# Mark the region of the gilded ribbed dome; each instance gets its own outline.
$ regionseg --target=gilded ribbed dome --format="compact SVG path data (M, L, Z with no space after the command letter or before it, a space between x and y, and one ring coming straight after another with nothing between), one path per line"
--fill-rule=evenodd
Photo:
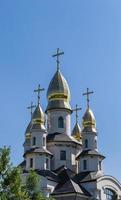
M67 82L60 71L61 70L57 70L52 79L50 83L48 88L47 95L48 100L55 99L64 99L62 98L69 100L70 100L70 92Z
M76 140L81 141L82 138L81 133L81 129L79 124L77 123L76 123L73 129L72 134L72 135Z
M70 103L69 105L70 97L70 92L67 81L66 80L63 76L61 72L59 71L61 70L57 70L52 79L49 85L47 93L48 105L46 111L51 109L60 108L64 108L70 110L71 110Z
M96 128L96 121L93 113L91 109L89 108L88 107L83 117L83 121L82 122L83 128L89 127Z
M40 128L45 130L45 115L40 105L38 104L32 116L32 129L35 128Z

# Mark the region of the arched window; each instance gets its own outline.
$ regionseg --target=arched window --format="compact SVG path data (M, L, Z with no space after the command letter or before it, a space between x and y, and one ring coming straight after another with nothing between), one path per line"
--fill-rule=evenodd
M46 140L44 136L43 138L43 146L47 145L46 144Z
M88 148L88 141L89 140L85 139L85 148Z
M33 141L32 144L35 145L36 145L36 137L33 137Z
M58 120L58 128L64 128L64 121L63 117L59 117Z
M87 160L83 160L83 169L86 170L87 170Z
M117 195L116 195L115 191L112 190L108 188L105 188L106 200L116 200L117 199Z

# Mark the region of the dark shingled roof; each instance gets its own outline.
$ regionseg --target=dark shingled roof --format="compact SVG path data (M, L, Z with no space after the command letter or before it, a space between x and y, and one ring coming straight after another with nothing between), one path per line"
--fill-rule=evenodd
M44 170L40 170L38 169L37 171L37 169L35 170L38 175L45 177L49 180L53 181L58 183L59 181L58 175L55 173L49 170L46 170L42 169ZM28 170L24 170L23 173L29 173L29 171Z
M50 180L57 182L59 182L59 178L57 174L49 170L37 170L37 173L42 176L45 177Z
M69 193L76 193L86 196L91 196L89 192L84 189L80 184L78 184L77 180L73 177L75 177L75 173L69 169L63 166L59 168L56 171L57 175L58 173L59 180L60 180L58 184L55 188L55 189L52 194L53 195L65 194L66 192L66 194Z
M81 143L76 140L76 139L71 136L64 134L66 133L62 133L54 132L56 133L48 134L47 137L47 143L55 141L53 142L64 142L62 143L67 142L71 142L81 145Z
M82 157L86 155L99 156L103 158L104 160L105 157L97 151L96 150L92 150L88 149L89 150L84 150L80 153L78 154L80 155L77 155L76 159L79 159L80 157L81 155Z
M24 155L25 157L26 154L35 153L39 153L44 154L42 153L48 154L52 156L52 153L48 151L48 150L43 148L35 147L36 148L31 148L31 149L26 151Z
M74 180L78 182L78 183L87 182L93 181L97 180L100 176L101 175L94 171L87 171L85 172L80 172L80 173L75 175Z

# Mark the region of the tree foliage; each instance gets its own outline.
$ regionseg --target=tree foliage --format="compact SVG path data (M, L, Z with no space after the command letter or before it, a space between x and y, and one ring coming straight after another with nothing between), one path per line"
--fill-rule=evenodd
M11 163L10 162L10 148L3 147L5 148L0 149L0 200L49 200L52 198L46 198L40 190L39 185L40 187L40 181L39 177L36 173L35 171L30 171L27 177L26 182L27 183L23 184L22 179L22 172L20 168L18 167L13 167Z

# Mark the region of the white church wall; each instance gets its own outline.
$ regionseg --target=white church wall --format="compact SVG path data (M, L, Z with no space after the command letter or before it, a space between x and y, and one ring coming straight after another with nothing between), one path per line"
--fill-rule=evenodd
M105 188L106 189L110 189L116 193L117 195L117 199L121 199L121 185L114 177L108 176L103 176L97 180L97 189L99 194L98 195L98 199L105 200L106 200Z
M36 155L35 158L35 168L38 169L46 169L46 159L45 155Z
M32 132L31 137L31 146L32 148L36 147L47 147L45 145L43 146L43 137L47 138L46 137L46 136L45 132L35 131L37 132ZM36 139L36 145L33 145L33 140L34 136ZM46 140L46 139L45 138L45 140Z
M91 133L85 132L87 133L83 133L83 144L82 142L83 146L83 149L97 149L97 135L96 137L95 133ZM88 146L89 147L85 148L85 142L86 138L88 141Z
M99 158L95 156L86 156L84 157L80 157L78 165L79 165L79 172L86 171L100 171L101 174L103 174L103 170L102 165L101 163L101 170L99 167ZM85 159L87 162L87 167L88 168L84 169L84 163L83 165L84 161Z
M73 144L67 144L69 145L62 143L64 144L54 144L50 143L52 144L48 145L48 150L54 155L51 162L51 169L53 169L53 170L58 168L63 165L64 165L69 168L72 169L74 164L75 166L76 164L76 146L71 145ZM60 160L60 152L62 151L66 151L66 160Z
M48 120L48 133L56 133L54 132L64 133L68 135L71 135L71 116L69 112L65 110L51 110L53 111L48 111L48 116L47 114ZM58 125L58 119L59 117L63 117L64 121L64 128L59 128Z
M28 154L26 158L26 170L27 170L31 169L30 166L30 160L32 157L33 161L33 165L32 169L40 169L41 170L42 169L46 169L46 157L43 153L43 155L39 154L41 155L37 154Z

